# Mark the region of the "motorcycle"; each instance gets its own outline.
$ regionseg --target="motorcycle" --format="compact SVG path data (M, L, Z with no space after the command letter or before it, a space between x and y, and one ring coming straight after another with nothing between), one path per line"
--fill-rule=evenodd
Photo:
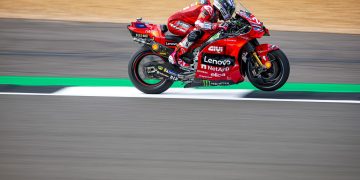
M201 37L205 40L203 44L193 44L190 55L193 63L188 65L180 60L178 62L181 66L171 64L168 59L169 55L173 52L176 46L184 37L175 36L169 33L166 25L151 24L143 22L141 18L127 26L134 41L140 43L142 46L132 57L129 63L128 72L130 79L136 88L145 93L150 94L159 94L169 89L175 81L179 81L183 82L185 88L211 86L226 86L241 83L247 77L251 84L257 88L264 91L274 91L282 87L286 82L290 73L290 67L288 59L284 53L278 46L269 44L260 44L258 40L264 36L270 36L269 30L249 11L239 3L241 9L236 11L235 16L228 21L223 23L227 30L221 30L213 34Z

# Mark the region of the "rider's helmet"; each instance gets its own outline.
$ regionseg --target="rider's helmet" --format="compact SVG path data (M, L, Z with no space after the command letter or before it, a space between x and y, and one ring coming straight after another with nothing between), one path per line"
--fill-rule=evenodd
M226 21L230 19L232 16L234 12L236 7L235 6L234 0L214 0L214 7L221 12L222 19Z

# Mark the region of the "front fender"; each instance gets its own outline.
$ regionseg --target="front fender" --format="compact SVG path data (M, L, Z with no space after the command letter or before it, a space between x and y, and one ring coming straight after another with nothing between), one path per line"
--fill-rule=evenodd
M266 63L264 62L269 61L269 57L267 56L268 54L269 53L273 51L281 49L278 46L270 44L262 44L258 46L255 49L255 50L259 57L260 56L262 63Z

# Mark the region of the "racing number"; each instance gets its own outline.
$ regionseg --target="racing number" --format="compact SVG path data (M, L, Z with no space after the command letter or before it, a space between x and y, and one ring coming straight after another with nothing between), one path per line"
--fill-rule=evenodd
M257 23L258 24L262 23L260 22L254 15L251 19Z

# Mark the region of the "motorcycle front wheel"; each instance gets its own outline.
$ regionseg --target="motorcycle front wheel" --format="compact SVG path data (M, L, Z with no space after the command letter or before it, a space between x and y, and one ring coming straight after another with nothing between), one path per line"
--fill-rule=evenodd
M143 46L133 55L129 63L128 68L128 73L131 81L136 88L144 93L149 94L159 94L164 92L169 89L172 85L174 81L167 79L163 78L161 79L157 79L149 78L146 73L144 69L144 64L151 62L156 62L162 64L166 62L166 60L162 57L158 55L151 51L148 47L144 46Z
M274 91L280 88L285 84L288 79L290 72L290 67L289 62L285 54L280 50L275 50L277 51L273 51L268 54L272 67L261 73L257 73L255 61L248 61L247 64L246 74L250 82L257 88L264 91Z

